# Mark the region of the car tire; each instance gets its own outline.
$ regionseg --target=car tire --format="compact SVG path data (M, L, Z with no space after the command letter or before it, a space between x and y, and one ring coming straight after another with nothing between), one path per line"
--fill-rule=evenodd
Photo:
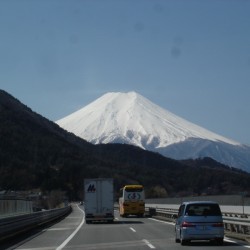
M175 241L176 243L180 243L180 239L178 237L177 239L177 234L175 230Z
M186 240L181 239L181 245L187 245L188 243L188 241Z
M223 238L218 238L220 239L216 239L216 241L217 245L222 246L224 241L223 242Z
M187 240L185 240L183 239L181 233L180 236L180 241L181 245L187 245L189 241Z

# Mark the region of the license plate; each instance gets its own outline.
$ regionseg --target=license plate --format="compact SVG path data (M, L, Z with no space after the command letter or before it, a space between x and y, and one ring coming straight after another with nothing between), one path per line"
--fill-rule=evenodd
M204 225L196 227L200 230L207 230L208 229L207 226Z

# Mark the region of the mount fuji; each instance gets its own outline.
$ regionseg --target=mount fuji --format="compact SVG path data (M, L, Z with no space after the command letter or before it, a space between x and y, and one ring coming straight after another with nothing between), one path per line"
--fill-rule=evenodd
M57 124L66 130L94 144L109 143L123 143L130 144L152 151L157 152L167 157L179 160L209 157L228 166L238 168L245 171L250 172L250 147L226 138L194 124L177 116L155 104L146 98L135 92L121 93L112 93L105 94L93 102L79 110L57 121Z

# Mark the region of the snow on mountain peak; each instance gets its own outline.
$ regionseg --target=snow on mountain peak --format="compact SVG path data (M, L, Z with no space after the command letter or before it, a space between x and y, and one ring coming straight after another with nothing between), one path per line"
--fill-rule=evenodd
M156 148L162 148L174 143L182 142L189 138L199 138L208 140L228 143L234 145L240 145L239 143L216 134L183 119L164 109L153 103L144 97L134 91L125 93L117 92L112 92L105 94L93 102L88 105L64 118L60 119L56 123L65 129L88 141L96 144L100 143L121 142L135 145L145 149Z
M221 163L250 172L250 147L226 138L194 124L177 116L153 103L136 92L120 93L111 92L102 96L83 108L56 122L61 127L94 144L105 143L123 143L135 145L147 150L154 151L171 158L179 160L184 159L210 157Z

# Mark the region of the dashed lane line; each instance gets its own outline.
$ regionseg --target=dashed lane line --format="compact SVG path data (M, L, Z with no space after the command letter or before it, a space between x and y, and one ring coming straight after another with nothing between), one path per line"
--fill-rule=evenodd
M156 248L148 241L149 240L144 239L142 240L149 248L154 249Z
M165 221L152 218L147 218L150 220L151 220L163 223L172 225L176 225L172 222L169 222Z

